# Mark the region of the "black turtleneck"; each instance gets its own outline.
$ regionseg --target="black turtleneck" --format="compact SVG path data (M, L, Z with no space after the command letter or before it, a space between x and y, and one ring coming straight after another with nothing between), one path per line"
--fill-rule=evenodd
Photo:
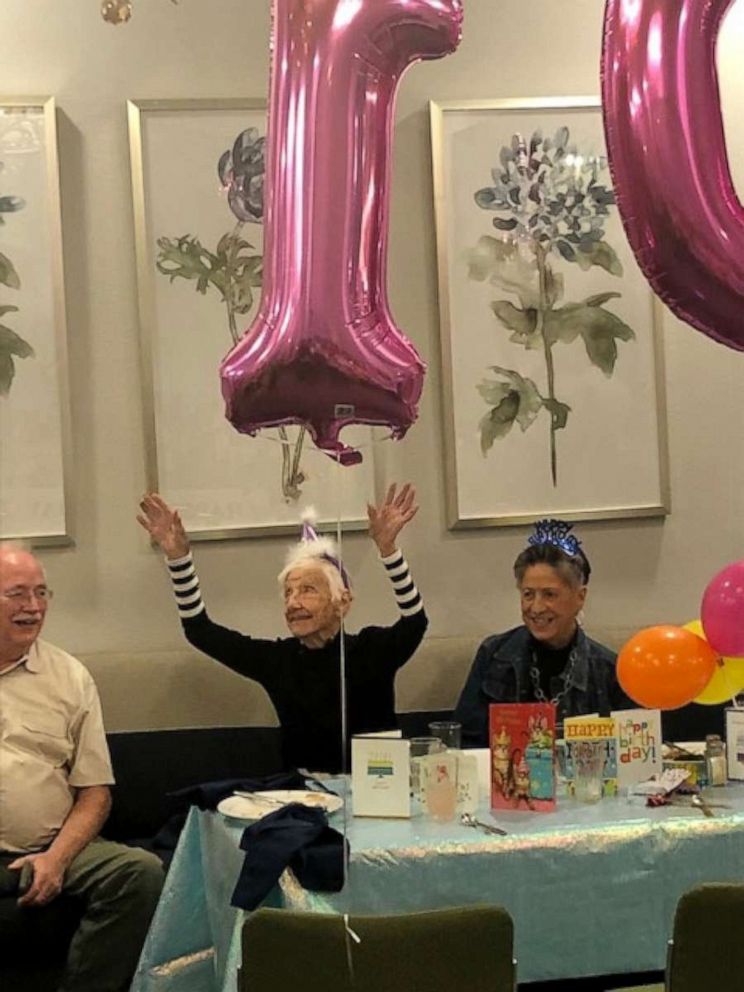
M531 650L539 671L540 687L548 700L555 698L565 686L561 677L565 670L570 654L576 643L578 628L570 642L562 648L553 648L531 636Z
M183 619L183 628L191 644L238 673L257 681L265 688L276 710L282 730L282 754L285 767L337 772L342 769L340 690L340 635L317 650L306 648L295 638L268 640L253 638L217 625L203 609L196 617ZM348 735L387 730L396 727L394 680L396 672L412 655L420 643L428 621L422 608L414 614L401 617L392 627L365 627L357 634L345 634Z
M340 635L319 649L308 649L295 638L269 640L250 637L213 622L206 611L191 553L167 562L185 636L195 647L240 674L261 683L276 709L282 731L282 750L284 767L336 772L349 765L343 761L341 740ZM347 736L392 729L396 726L394 683L396 672L414 654L428 625L421 598L402 554L398 549L380 560L390 580L401 617L392 627L366 627L357 634L345 634L347 705Z

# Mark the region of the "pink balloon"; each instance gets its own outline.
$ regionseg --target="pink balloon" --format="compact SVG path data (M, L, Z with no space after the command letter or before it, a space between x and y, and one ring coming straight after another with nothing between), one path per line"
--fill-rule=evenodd
M602 62L602 86L605 133L617 204L637 262L658 295L676 315L722 344L744 351L744 210L734 190L726 152L715 57L716 43L722 19L734 0L606 0Z
M716 651L725 656L736 657L744 656L744 560L728 565L713 577L704 592L701 609L701 619L707 640Z
M459 44L462 15L461 0L274 0L264 231L262 304L254 323L223 361L220 370L227 417L239 431L251 434L264 427L295 423L306 423L317 446L348 464L362 460L360 453L344 446L337 436L350 423L389 425L395 438L403 436L416 417L425 368L414 347L396 326L388 308L386 277L392 127L396 89L404 70L416 60L442 57Z

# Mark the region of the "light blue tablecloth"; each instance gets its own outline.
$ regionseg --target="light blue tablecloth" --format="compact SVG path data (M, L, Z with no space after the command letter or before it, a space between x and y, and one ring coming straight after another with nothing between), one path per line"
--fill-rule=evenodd
M565 800L554 813L502 812L494 822L486 809L479 817L507 828L507 837L485 835L455 823L441 826L420 818L396 821L346 818L352 860L343 893L308 893L286 871L268 904L313 912L383 913L490 902L505 906L514 918L520 982L662 969L675 906L681 893L699 881L744 881L744 785L715 790L715 800L733 803L710 820L696 810L673 807L654 809L629 804L623 799L607 799L592 807ZM240 955L240 930L244 915L228 905L243 856L237 845L245 825L213 813L192 810L181 838L131 992L234 992ZM331 816L331 824L344 831L344 814Z

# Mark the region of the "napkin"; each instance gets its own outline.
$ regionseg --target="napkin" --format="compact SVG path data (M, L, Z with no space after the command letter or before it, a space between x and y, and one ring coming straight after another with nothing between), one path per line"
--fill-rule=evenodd
M257 908L273 887L286 867L291 867L303 887L311 890L336 892L342 889L344 881L344 839L340 833L328 826L326 811L318 808L310 808L298 803L292 803L263 817L245 829L239 845L246 854L231 900L233 906L249 910Z

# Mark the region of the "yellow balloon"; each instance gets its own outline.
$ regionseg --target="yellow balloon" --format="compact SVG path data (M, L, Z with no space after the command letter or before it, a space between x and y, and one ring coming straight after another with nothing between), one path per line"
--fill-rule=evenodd
M704 705L717 705L732 700L738 693L744 689L744 658L720 657L717 662L715 672L703 691L692 702ZM700 620L694 620L684 625L684 628L694 633L702 639L707 640Z

